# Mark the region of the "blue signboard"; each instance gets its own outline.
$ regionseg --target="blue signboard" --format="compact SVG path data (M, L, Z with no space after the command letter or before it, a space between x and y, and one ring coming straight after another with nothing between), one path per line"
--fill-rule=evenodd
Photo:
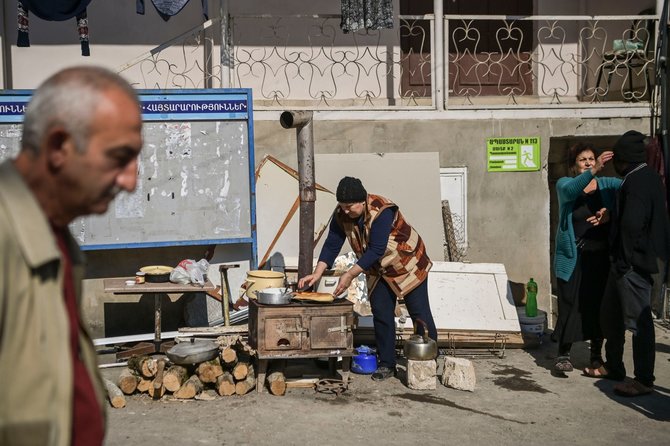
M77 219L71 225L70 230L85 250L216 244L249 244L252 249L251 268L257 265L252 97L250 89L212 89L208 90L139 90L138 94L142 107L144 145L138 161L138 188L131 194L121 194L114 202L106 214ZM3 91L0 95L0 144L7 148L0 156L13 156L20 148L20 127L32 90Z

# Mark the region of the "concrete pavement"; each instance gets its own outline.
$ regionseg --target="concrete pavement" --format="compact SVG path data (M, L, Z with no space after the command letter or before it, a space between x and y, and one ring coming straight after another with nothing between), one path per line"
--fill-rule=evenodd
M435 391L412 391L396 378L379 383L373 382L368 375L354 375L349 389L339 396L307 389L290 389L284 397L253 393L242 396L216 397L210 401L151 400L147 395L131 395L124 409L109 409L106 446L123 446L166 442L183 445L252 445L272 443L278 445L379 445L383 444L462 445L519 445L523 444L566 445L669 444L670 437L670 330L657 323L657 342L656 389L652 395L629 399L616 396L612 393L613 382L585 377L577 370L562 378L553 377L550 372L556 347L546 335L543 344L536 348L507 350L505 357L474 359L478 385L473 393L443 387L439 382ZM578 343L573 360L578 369L588 364L588 345ZM629 338L626 347L626 366L632 375L631 343ZM115 379L121 369L103 369L104 376Z

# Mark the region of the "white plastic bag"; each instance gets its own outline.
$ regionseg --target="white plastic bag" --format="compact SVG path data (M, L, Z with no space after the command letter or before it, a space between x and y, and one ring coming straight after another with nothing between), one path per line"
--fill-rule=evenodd
M170 279L169 277L170 282L182 284L187 284L191 283L190 275L186 269L179 266L174 268L170 274Z
M202 259L196 262L195 260L189 259L185 259L180 262L176 268L174 268L170 275L170 281L172 282L184 284L192 283L204 286L206 279L206 275L209 268L209 263L206 259Z

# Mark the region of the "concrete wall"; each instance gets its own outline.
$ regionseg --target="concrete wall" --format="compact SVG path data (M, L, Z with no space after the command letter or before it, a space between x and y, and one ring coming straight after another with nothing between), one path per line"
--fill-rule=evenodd
M539 305L546 310L550 305L550 194L546 161L554 138L615 137L630 129L648 132L649 123L643 112L636 114L642 118L620 118L616 109L603 110L603 116L582 117L579 111L566 108L550 117L541 110L504 111L497 114L483 110L418 113L404 112L341 112L336 116L329 112L316 113L314 131L316 153L422 152L435 151L440 153L440 167L468 166L468 244L467 261L504 263L510 280L525 283L532 275L540 285ZM102 65L116 69L138 56L202 22L200 2L190 1L181 13L166 22L159 18L151 3L146 1L146 16L135 15L134 2L93 1L88 11L91 40L91 58L81 58L74 20L63 22L48 22L32 16L30 35L32 47L16 48L16 2L4 1L0 10L0 42L3 52L0 88L34 88L57 69L77 63ZM89 279L85 282L86 298L85 318L93 323L95 337L104 336L105 305L116 302L123 303L130 298L115 298L102 292L102 277L132 275L139 266L150 264L175 264L183 258L199 259L204 251L203 247L89 252ZM543 168L537 172L513 173L486 173L485 138L496 136L540 136L542 143ZM297 169L295 131L281 129L275 116L256 112L255 133L256 161L268 153ZM339 2L294 0L280 2L231 0L230 13L338 13ZM645 0L639 4L581 1L570 13L603 14L635 13L654 0ZM213 262L240 262L246 257L245 247L224 246L217 249ZM241 268L231 273L231 284L235 289L243 280L248 264L242 263ZM549 14L560 3L538 0L537 13ZM218 16L219 0L209 0L210 16ZM149 315L148 329L144 326L140 331L151 331L152 323ZM622 107L620 116L629 116ZM175 308L175 321L180 308ZM429 247L439 251L443 247Z
M648 132L649 120L636 118L554 118L520 119L510 118L465 120L411 120L337 121L321 120L317 116L314 127L315 153L417 152L434 151L440 152L440 167L468 166L468 241L467 262L504 263L510 281L525 283L532 276L539 284L538 304L542 309L551 310L551 251L550 192L548 170L548 157L552 143L566 137L576 138L609 137L613 139L630 129ZM486 171L486 137L539 136L541 140L542 169L536 172L499 172L491 173ZM256 121L256 159L260 159L267 153L297 169L295 131L282 131L278 121ZM566 149L565 142L558 142L557 152ZM442 247L428 247L433 252Z

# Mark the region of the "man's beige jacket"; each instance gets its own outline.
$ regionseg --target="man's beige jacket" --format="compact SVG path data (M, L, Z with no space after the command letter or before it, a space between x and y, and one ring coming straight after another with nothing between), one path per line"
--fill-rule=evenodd
M38 445L69 446L71 442L73 395L73 374L69 338L69 325L63 295L61 256L49 224L35 198L11 162L4 162L0 167L0 445ZM104 394L93 345L84 327L80 326L80 355L91 374L100 406L103 411ZM69 236L68 247L72 259L76 294L79 303L81 298L81 282L83 278L83 257L75 240Z

